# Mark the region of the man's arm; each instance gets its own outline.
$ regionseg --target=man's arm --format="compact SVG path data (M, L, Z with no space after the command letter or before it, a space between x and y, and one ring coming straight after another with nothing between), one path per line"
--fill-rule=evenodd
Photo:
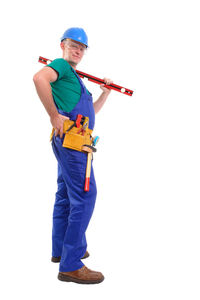
M53 99L51 87L50 83L56 81L58 77L58 75L56 71L49 67L44 67L44 68L35 74L33 78L34 84L35 84L38 95L46 110L50 117L50 119L51 123L55 130L55 136L60 135L61 138L63 134L63 125L64 121L68 118L58 113L58 112Z
M100 110L106 101L111 91L111 90L105 87L103 86L105 85L102 85L100 86L103 91L99 98L93 103L94 108L95 112L96 115ZM112 81L110 79L104 78L104 80L107 86L108 85L112 83Z

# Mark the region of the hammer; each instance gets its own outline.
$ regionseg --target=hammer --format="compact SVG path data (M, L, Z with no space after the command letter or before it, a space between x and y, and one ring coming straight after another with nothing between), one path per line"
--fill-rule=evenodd
M85 178L85 182L84 191L88 192L89 190L90 181L91 167L92 153L95 152L96 152L96 148L93 147L97 144L98 140L99 142L99 137L97 136L96 135L93 139L92 146L88 145L83 145L82 150L88 153L87 160L86 174Z

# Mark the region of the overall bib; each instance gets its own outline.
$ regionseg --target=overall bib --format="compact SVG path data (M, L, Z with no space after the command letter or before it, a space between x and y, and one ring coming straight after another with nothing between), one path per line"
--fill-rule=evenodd
M57 181L58 187L54 206L53 217L52 244L52 256L57 257L61 256L59 272L69 272L79 269L84 265L81 260L85 253L87 248L87 244L85 234L88 225L93 212L97 193L95 180L92 166L91 166L90 189L88 193L84 191L85 176L87 161L87 154L82 152L63 147L62 145L64 137L62 139L58 136L54 135L52 141L52 148L58 162L58 177ZM73 110L69 114L58 109L59 113L68 117L72 120L76 120L78 114L89 117L89 128L93 130L95 121L95 115L92 98L92 95L87 93L86 89L82 81L73 69L72 70L79 80L81 87L81 96L79 101Z

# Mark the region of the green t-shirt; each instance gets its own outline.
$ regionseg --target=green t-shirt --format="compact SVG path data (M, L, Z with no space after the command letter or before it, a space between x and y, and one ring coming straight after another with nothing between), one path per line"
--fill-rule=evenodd
M66 112L70 112L76 105L80 99L81 93L81 87L78 79L72 70L72 68L67 61L62 58L58 58L54 60L49 64L47 66L52 68L53 69L58 73L58 77L56 81L51 83L52 93L55 102L58 108Z

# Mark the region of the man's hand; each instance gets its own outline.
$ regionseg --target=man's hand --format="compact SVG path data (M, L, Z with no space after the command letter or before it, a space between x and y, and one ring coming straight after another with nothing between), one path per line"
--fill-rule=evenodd
M112 90L106 87L105 86L103 83L101 86L100 84L100 87L103 91L104 93L109 94L111 91ZM112 80L108 78L105 78L103 79L106 85L109 85L114 82Z
M63 127L64 121L69 119L69 118L60 114L58 114L55 116L50 118L51 122L52 125L55 130L55 136L60 135L60 138L62 138L63 134Z

